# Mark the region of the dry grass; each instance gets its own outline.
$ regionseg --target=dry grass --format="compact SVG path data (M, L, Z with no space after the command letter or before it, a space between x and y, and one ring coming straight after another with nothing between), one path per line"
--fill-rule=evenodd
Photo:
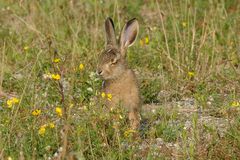
M240 151L239 123L240 93L239 65L240 57L239 42L240 8L238 0L206 1L197 0L171 1L87 1L66 0L50 1L10 1L0 1L0 49L0 159L55 159L100 159L229 159L238 159ZM97 56L104 46L104 33L103 22L107 16L112 17L116 23L116 30L120 31L120 26L129 19L135 17L139 20L140 32L137 43L129 49L128 60L132 68L134 68L139 80L144 104L149 104L144 106L143 121L141 131L142 137L136 140L128 126L126 112L121 108L117 108L107 114L100 95L101 81L94 73L96 68ZM61 80L55 80L47 77L49 73L61 75ZM16 97L20 100L11 106L6 102L12 97ZM55 111L56 106L62 108L63 116L58 116ZM37 109L41 110L40 115L35 116L31 113ZM39 129L46 124L44 134L39 134ZM52 62L56 58L61 58L59 63ZM84 65L84 69L79 68L80 63ZM49 127L52 122L54 127Z

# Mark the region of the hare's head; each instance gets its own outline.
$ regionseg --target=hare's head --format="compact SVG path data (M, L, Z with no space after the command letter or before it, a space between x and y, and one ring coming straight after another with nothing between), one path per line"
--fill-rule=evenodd
M104 80L113 79L115 79L119 77L125 71L127 67L126 56L127 48L133 44L137 36L139 30L139 26L137 21L135 18L127 22L123 28L120 35L119 41L117 41L113 22L111 18L107 18L105 22L106 43L106 45L104 51L100 54L99 59L98 65L97 72Z

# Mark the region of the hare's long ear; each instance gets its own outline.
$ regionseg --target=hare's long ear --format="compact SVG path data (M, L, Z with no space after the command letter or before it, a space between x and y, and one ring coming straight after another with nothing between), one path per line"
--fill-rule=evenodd
M109 16L105 21L105 25L106 41L106 47L109 46L116 46L116 39L114 25L113 21Z
M137 37L139 30L139 26L138 22L135 17L134 19L132 19L126 23L121 32L120 39L120 44L121 54L122 52L123 56L125 56L127 48L132 45L135 41Z

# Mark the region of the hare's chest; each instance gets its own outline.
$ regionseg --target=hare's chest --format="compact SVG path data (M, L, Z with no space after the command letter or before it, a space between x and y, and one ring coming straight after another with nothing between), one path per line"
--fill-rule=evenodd
M104 92L105 92L112 95L112 97L111 101L108 101L108 105L109 105L112 107L119 105L121 105L127 109L132 108L138 105L139 105L139 97L138 88L135 82L127 81L128 83L121 82L117 83L113 83L109 84L106 83L103 87Z
M130 89L125 88L125 86L124 85L119 83L111 84L105 83L105 85L103 85L103 91L107 94L111 94L112 96L111 103L109 104L116 105L121 101L123 101L125 98L126 94L128 94L128 91L127 93L126 89L128 90Z

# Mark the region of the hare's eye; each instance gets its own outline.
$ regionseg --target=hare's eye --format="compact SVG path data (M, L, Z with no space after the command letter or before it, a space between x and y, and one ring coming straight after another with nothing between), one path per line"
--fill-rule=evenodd
M111 59L111 64L114 65L117 63L117 59L115 58L113 59Z

